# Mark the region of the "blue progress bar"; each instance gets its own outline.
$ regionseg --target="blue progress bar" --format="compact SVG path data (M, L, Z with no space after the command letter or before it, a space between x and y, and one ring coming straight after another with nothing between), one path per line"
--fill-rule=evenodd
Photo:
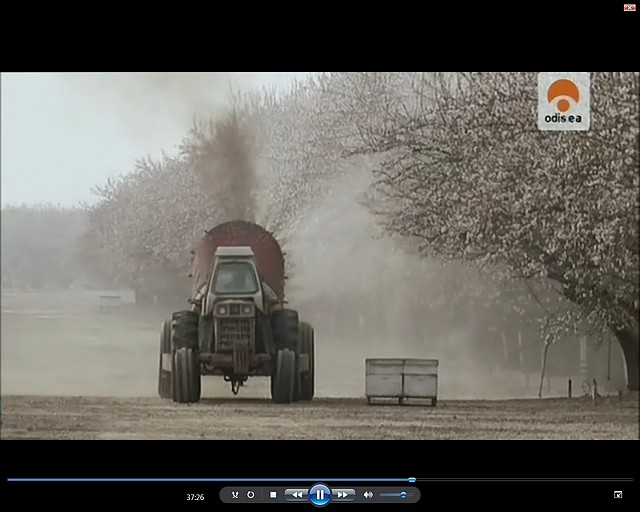
M7 478L7 482L314 482L318 481L331 482L408 482L415 481L415 478L312 478Z

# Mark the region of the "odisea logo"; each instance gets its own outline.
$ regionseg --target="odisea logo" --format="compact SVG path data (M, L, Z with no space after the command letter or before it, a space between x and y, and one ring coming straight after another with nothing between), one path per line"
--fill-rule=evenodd
M587 131L590 126L590 73L539 73L538 78L538 129L548 131Z

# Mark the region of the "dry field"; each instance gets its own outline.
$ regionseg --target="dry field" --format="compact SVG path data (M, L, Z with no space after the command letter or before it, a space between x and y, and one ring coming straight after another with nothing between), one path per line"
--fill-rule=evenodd
M454 387L455 372L448 372L446 364L442 364L442 396L436 408L417 406L369 406L363 398L364 374L363 353L354 351L336 358L335 344L319 341L317 351L317 399L310 403L276 405L267 400L268 384L267 379L254 379L234 398L221 379L205 378L203 402L191 405L178 404L155 397L158 351L158 329L165 312L135 308L103 312L98 310L94 293L2 295L2 438L77 439L459 439L638 439L639 414L637 398L603 398L596 406L586 397L537 399L532 389L526 399L481 400L457 399L459 390Z

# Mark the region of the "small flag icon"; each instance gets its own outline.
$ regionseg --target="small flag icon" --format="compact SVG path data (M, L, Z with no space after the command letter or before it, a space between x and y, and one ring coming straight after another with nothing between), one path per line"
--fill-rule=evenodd
M636 10L636 4L624 4L624 11L627 12L635 12Z

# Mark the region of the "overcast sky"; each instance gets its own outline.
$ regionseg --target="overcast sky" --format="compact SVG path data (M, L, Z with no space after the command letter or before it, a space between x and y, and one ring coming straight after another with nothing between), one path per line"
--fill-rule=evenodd
M230 90L247 90L265 87L284 89L296 79L304 79L309 73L248 73L241 73L15 73L2 73L1 124L1 151L2 205L44 203L72 206L82 201L93 202L92 187L105 181L108 177L131 171L137 159L147 156L158 157L162 150L173 155L181 140L187 133L195 116L204 116L226 108Z

